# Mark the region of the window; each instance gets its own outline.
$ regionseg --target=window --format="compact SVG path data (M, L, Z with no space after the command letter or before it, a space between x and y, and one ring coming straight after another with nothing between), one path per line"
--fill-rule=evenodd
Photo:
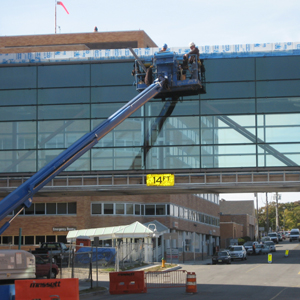
M34 245L34 236L25 236L25 245Z
M57 203L57 214L67 214L67 203Z
M155 215L155 205L145 205L145 215Z
M14 236L14 240L13 241L14 245L18 245L19 243L19 236ZM21 244L22 246L24 242L24 238L22 235L21 237Z
M132 215L133 213L133 204L126 204L126 214L128 215Z
M165 215L166 214L165 211L165 205L156 205L156 215Z
M69 203L68 204L68 214L76 214L77 212L77 203L75 202L71 202Z
M124 214L124 210L125 212L124 208L124 204L116 204L116 214Z
M135 204L135 215L141 215L141 205L139 204Z
M12 244L12 236L4 236L2 237L3 239L3 244Z
M45 242L45 236L36 236L36 244L40 244L44 242Z
M104 214L108 215L106 214L112 214L114 213L113 204L104 204Z
M26 207L25 210L25 215L33 215L34 213L34 205L33 203L30 207Z
M62 243L66 244L67 242L66 236L57 236L57 240L58 242L62 242Z
M48 203L46 204L47 214L56 214L56 203Z
M102 212L102 204L100 203L92 203L92 214L101 214Z
M46 242L55 242L56 240L55 241L55 236L53 235L49 236L46 236Z
M36 203L34 204L35 206L35 214L38 215L44 215L45 213L45 203Z

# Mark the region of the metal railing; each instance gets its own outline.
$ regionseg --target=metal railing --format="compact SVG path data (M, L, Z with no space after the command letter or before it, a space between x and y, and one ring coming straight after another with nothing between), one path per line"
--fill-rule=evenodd
M162 271L164 272L157 271L153 271L145 272L145 273L147 288L165 288L182 287L186 286L186 281L187 271L183 270L176 270L172 271Z

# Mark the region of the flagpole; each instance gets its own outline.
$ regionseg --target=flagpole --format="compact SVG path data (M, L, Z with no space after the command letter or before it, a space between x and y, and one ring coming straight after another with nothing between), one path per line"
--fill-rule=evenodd
M57 25L57 2L58 1L54 0L55 2L55 33L56 35Z

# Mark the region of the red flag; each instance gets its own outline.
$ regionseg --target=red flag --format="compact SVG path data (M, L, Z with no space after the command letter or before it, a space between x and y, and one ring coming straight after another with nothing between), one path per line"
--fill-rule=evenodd
M61 5L65 10L67 13L68 14L70 13L68 11L62 2L61 1L57 1L57 5Z

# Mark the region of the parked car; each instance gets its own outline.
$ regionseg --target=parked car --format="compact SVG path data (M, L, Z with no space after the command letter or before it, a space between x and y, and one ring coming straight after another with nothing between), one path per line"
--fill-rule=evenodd
M290 242L295 241L293 240L297 241L300 241L300 234L299 229L295 228L297 229L292 229L290 232Z
M40 256L36 256L36 277L45 277L55 279L58 273L59 273L59 269L57 265L55 264L50 264L50 263L43 260Z
M269 246L271 252L276 252L276 247L274 242L270 241L267 241L263 243L268 246Z
M229 247L229 253L231 257L231 260L237 259L246 260L247 258L247 253L243 245L234 245Z
M268 233L268 235L274 243L278 244L279 240L276 232L270 232L272 233Z
M217 253L216 251L212 257L212 264L214 265L218 263L224 263L231 264L231 257L228 251L217 251Z
M255 251L256 255L265 254L270 253L271 251L269 246L264 244L263 242L263 244L259 244L255 245ZM253 249L248 249L247 254L251 255L252 253L253 255Z

